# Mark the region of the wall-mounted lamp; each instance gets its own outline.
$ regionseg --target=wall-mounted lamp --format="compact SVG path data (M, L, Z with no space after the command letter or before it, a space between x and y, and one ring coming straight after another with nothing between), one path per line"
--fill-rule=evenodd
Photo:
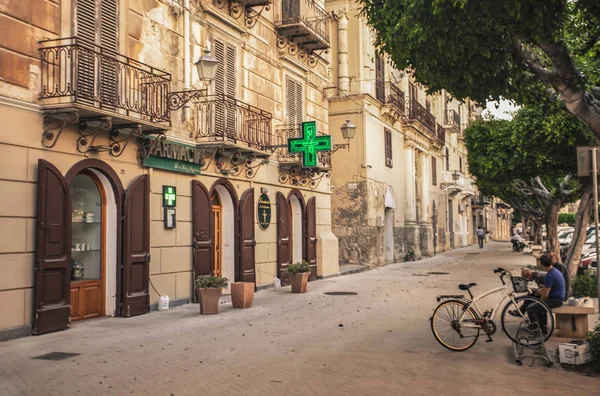
M203 55L200 58L195 64L198 74L200 80L207 88L195 90L189 90L176 92L172 92L169 96L169 108L172 110L176 110L181 108L187 104L190 100L200 98L206 96L208 92L208 87L215 78L219 62L215 57L211 55L210 50L206 48Z
M334 144L333 148L332 153L342 148L347 148L349 151L349 147L350 141L354 138L356 127L348 118L345 123L340 127L343 138L348 142L344 144Z

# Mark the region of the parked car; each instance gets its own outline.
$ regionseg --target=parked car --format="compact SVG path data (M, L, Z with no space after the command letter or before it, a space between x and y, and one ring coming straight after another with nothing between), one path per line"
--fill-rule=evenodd
M596 268L597 270L596 254L595 249L594 251L583 255L579 263L577 273L579 275L583 273L585 271L589 269Z
M564 231L558 235L558 240L561 247L566 246L568 247L571 243L573 236L573 230L566 230L568 231Z

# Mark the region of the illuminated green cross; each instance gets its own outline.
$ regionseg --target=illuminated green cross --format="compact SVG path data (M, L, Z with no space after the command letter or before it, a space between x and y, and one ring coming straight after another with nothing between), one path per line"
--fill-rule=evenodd
M302 138L292 138L288 139L288 151L291 153L303 153L303 167L317 167L317 151L327 151L331 150L331 136L317 136L317 129L315 121L302 123Z
M163 207L175 207L176 205L176 187L170 186L163 186Z

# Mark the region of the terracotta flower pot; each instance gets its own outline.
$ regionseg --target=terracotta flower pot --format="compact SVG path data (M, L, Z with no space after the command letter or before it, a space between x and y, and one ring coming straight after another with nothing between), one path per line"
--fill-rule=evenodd
M231 288L232 304L234 308L249 308L252 306L254 294L254 283L250 282L231 282Z
M291 285L292 293L306 293L307 289L307 284L310 273L296 273L294 274L289 274L289 277Z
M200 305L200 313L205 315L212 314L217 314L219 311L219 300L222 294L222 288L198 288L197 291L198 296Z

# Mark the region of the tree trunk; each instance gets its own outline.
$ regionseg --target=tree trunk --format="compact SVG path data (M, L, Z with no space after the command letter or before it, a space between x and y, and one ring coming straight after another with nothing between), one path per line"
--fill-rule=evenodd
M584 185L583 192L578 209L576 217L576 222L572 241L567 254L567 258L565 264L569 272L569 275L571 279L575 278L583 247L585 241L587 228L589 223L591 209L593 205L593 186L589 183Z
M551 202L546 209L545 217L546 231L547 234L546 239L546 249L551 251L555 253L556 257L560 257L560 246L558 240L558 215L560 210L562 206L562 200L555 198Z
M542 227L543 221L540 219L535 219L533 220L534 236L534 245L541 245L543 244L542 231Z

